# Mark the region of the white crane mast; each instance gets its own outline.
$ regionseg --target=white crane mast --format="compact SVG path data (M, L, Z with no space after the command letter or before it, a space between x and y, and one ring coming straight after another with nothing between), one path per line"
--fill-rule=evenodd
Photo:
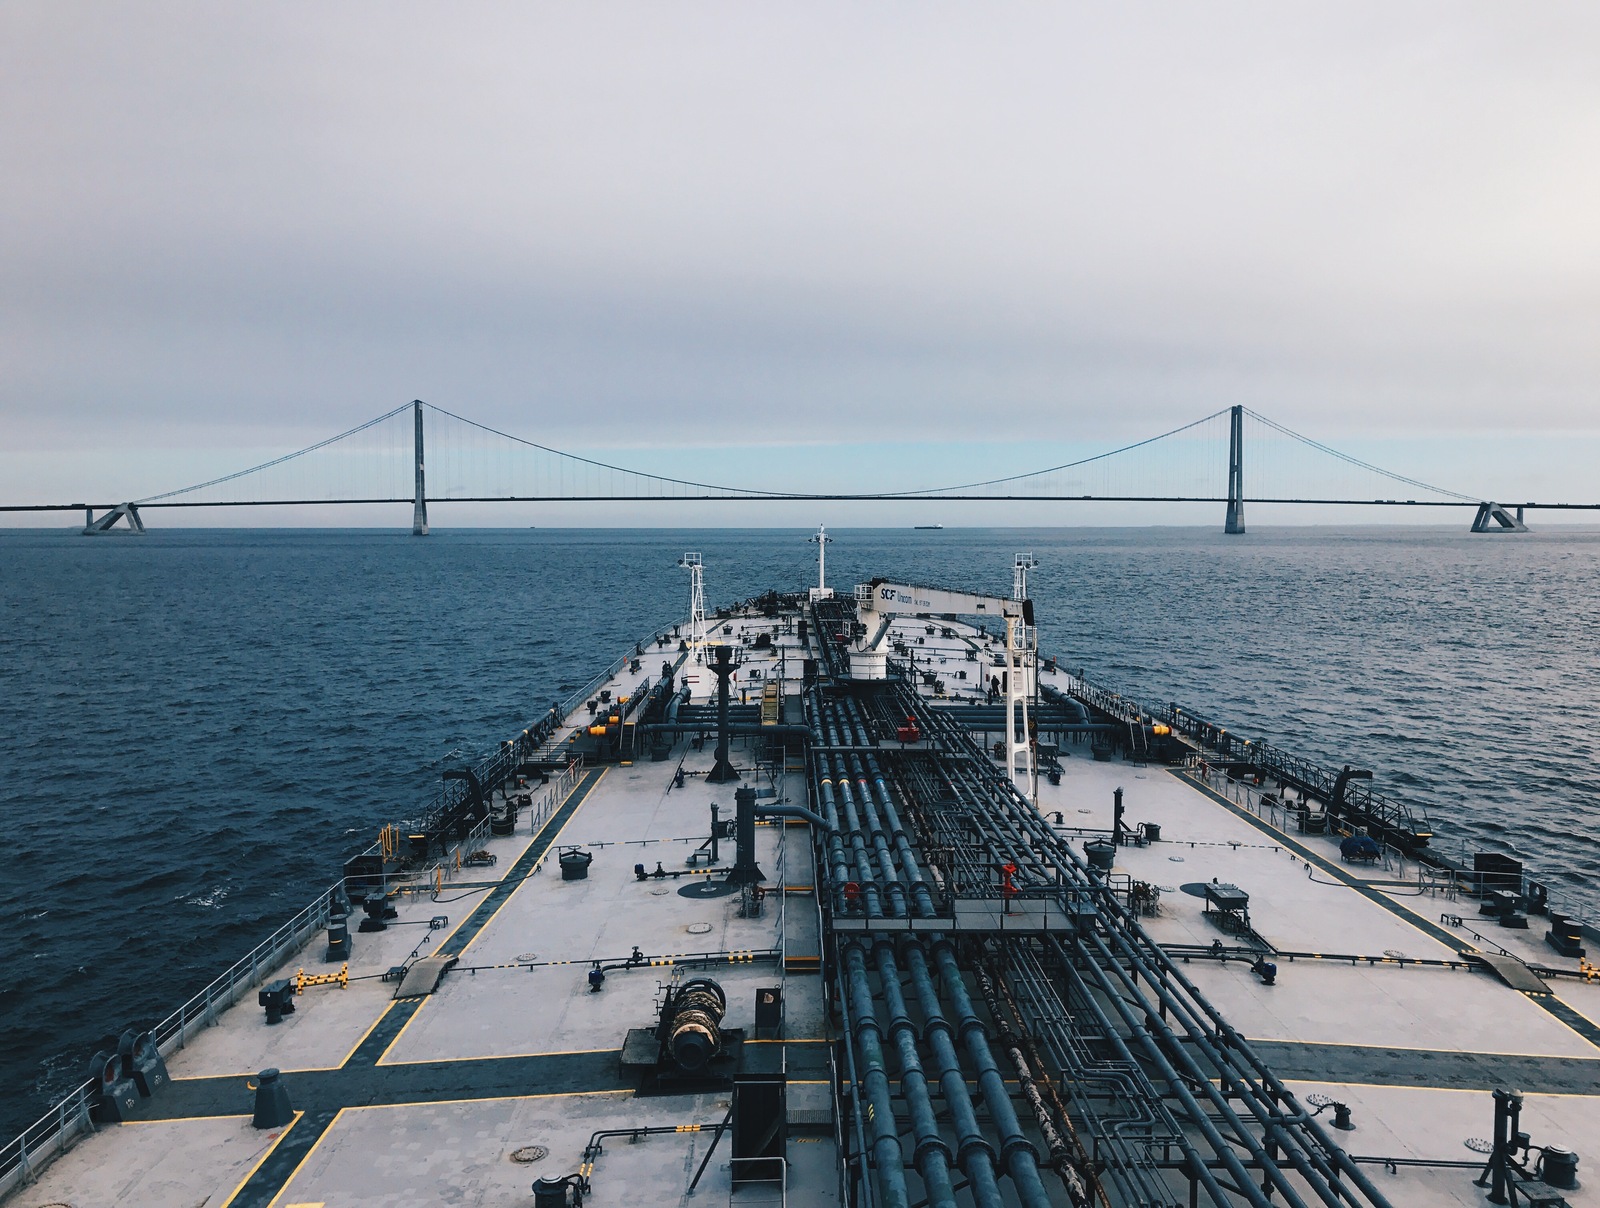
M1023 772L1023 794L1036 801L1037 783L1035 752L1028 734L1027 687L1031 680L1034 635L1032 602L1025 594L1008 599L925 586L876 580L855 586L858 615L869 630L852 657L852 671L861 678L884 678L888 658L881 648L895 616L911 614L982 616L1002 616L1006 625L1004 693L1006 705L1006 767L1014 781L1019 771ZM1014 590L1026 591L1026 568L1020 555L1014 568ZM1018 737L1019 710L1022 735Z
M1020 552L1015 555L1013 571L1013 599L1021 601L1028 598L1028 586L1027 582L1028 572L1039 565L1038 561L1031 552Z
M685 552L677 565L690 570L690 613L689 626L690 632L688 642L692 660L697 664L704 664L706 643L703 574L703 562L701 552Z

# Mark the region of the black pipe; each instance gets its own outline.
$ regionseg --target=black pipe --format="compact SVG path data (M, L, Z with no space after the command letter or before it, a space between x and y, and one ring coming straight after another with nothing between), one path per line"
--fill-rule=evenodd
M993 1148L979 1129L965 1078L951 1037L953 1030L944 1016L939 997L932 984L922 946L912 943L905 949L905 957L924 1017L924 1039L933 1052L939 1068L939 1085L957 1137L957 1159L981 1208L998 1208L1001 1203Z
M941 938L934 942L933 954L947 993L957 1014L957 1024L970 1060L977 1070L980 1089L993 1121L1002 1138L1000 1156L1012 1177L1017 1193L1025 1208L1050 1208L1050 1197L1039 1174L1037 1150L1023 1133L1001 1074L989 1047L986 1030L973 1009L951 943Z
M1319 1175L1328 1178L1332 1185L1329 1189L1337 1198L1344 1190L1318 1151L1324 1148L1333 1156L1335 1164L1377 1204L1387 1203L1384 1199L1341 1150L1325 1137L1321 1129L1298 1104L1293 1095L1274 1078L1269 1081L1275 1095L1294 1105L1297 1110L1286 1117L1273 1104L1261 1104L1251 1093L1241 1095L1270 1137L1289 1142L1290 1159L1314 1186L1320 1182ZM988 794L992 803L1003 808L986 813L988 819L1021 839L1014 822L1021 820L1024 829L1031 832L1039 848L1054 854L1059 859L1065 853L1065 868L1083 883L1079 886L1093 892L1102 900L1105 919L1121 922L1122 928L1106 928L1125 954L1137 962L1137 955L1128 938L1143 939L1146 946L1155 948L1106 889L1092 881L1075 853L1050 832L1032 809L1019 809L1013 791L1000 791ZM1179 976L1185 988L1213 1019L1219 1018L1200 993ZM1288 1124L1303 1125L1319 1144L1310 1146L1287 1128ZM1189 1017L1184 1024L1192 1039L1205 1042L1204 1028ZM1204 1045L1220 1071L1234 1070L1234 1066L1208 1045ZM1252 1065L1260 1065L1259 1061L1241 1041L1240 1047ZM1315 1174L1305 1169L1305 1159L1297 1151L1302 1151L1318 1169ZM1175 966L1161 953L1160 962L1176 975ZM1144 999L1136 984L1123 976L1138 999ZM1146 979L1157 985L1157 978L1145 967ZM971 743L965 736L958 736L960 741ZM1239 1077L1239 1082L1248 1087L1248 1081Z
M1271 1202L1255 1184L1227 1141L1219 1132L1166 1057L1164 1050L1138 1022L1092 961L1084 961L1096 975L1103 995L1112 1003L1129 1035L1135 1039L1183 1105L1192 1123L1197 1127L1239 1185L1238 1190L1257 1208L1272 1208ZM1079 983L1079 997L1091 1003L1099 1014L1098 1003L1079 973L1072 959L1054 936L1047 938L1047 944L1054 949L1061 966ZM1212 1175L1202 1165L1192 1173L1203 1182L1218 1204L1228 1205L1233 1202ZM1106 1019L1106 1033L1131 1062L1135 1060L1122 1042L1117 1029ZM1291 1192L1289 1202L1304 1207L1302 1200Z
M910 1199L905 1180L902 1155L880 1041L881 1032L866 975L864 954L859 944L851 943L844 948L843 957L855 1025L852 1034L864 1066L862 1081L869 1103L874 1163L889 1208L910 1208Z
M916 1028L908 1016L899 980L893 945L885 941L875 946L881 988L890 1017L888 1030L899 1051L902 1091L911 1113L914 1139L914 1160L925 1184L929 1203L940 1208L954 1208L954 1195L950 1181L951 1151L940 1134L916 1043Z

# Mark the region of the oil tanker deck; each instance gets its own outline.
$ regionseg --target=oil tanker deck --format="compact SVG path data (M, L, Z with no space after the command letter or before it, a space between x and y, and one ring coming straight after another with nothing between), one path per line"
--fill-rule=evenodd
M1171 706L1152 713L1036 653L1024 555L1005 594L984 595L879 579L837 597L824 586L702 614L698 555L687 556L696 586L690 621L650 638L474 768L455 771L420 815L390 824L326 894L170 1018L96 1057L86 1084L0 1154L0 1190L8 1207L181 1206L832 1204L878 1208L1058 1206L1584 1204L1576 1166L1600 1135L1600 998L1584 946L1590 939L1515 862L1485 856L1468 869L1431 855L1426 819L1376 792L1361 772L1328 773Z

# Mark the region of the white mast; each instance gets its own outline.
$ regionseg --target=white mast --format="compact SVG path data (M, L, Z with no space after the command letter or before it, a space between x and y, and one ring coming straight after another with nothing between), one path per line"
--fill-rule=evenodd
M1027 583L1028 571L1035 568L1039 565L1038 561L1031 552L1020 552L1015 555L1014 566L1013 599L1018 600L1028 599L1028 590Z
M698 552L685 552L677 564L690 570L690 627L689 646L693 661L697 664L703 664L705 659L704 653L706 642L702 554Z
M818 586L810 591L810 599L814 602L818 600L830 598L833 594L832 590L827 587L825 579L825 546L833 540L826 535L825 526L819 525L817 533L809 539L811 543L817 544L819 551L818 576Z
M1028 694L1032 665L1031 653L1036 643L1036 630L1022 620L1008 615L1006 619L1006 720L1008 773L1015 781L1019 767L1019 754L1023 776L1023 791L1037 804L1037 754L1028 729ZM1027 600L1027 573L1039 564L1029 551L1016 554L1014 559L1013 600ZM1017 712L1020 707L1022 737L1017 736Z

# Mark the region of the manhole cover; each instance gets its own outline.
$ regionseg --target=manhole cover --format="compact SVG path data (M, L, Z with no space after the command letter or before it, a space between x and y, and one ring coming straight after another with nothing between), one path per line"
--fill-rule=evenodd
M1407 956L1403 951L1395 949L1385 949L1383 952L1385 956L1398 959Z
M650 891L651 896L666 896L670 891L663 888L657 888Z
M1170 893L1178 891L1174 886L1164 885L1157 886L1162 893Z
M519 954L515 959L515 963L524 964L530 964L535 963L538 959L538 953L529 953Z
M715 898L739 892L739 886L723 880L702 880L693 882L680 888L677 894L687 898Z
M546 1147L538 1145L528 1145L515 1150L509 1155L511 1161L525 1164L537 1162L547 1157L549 1152Z
M1473 1137L1465 1139L1464 1144L1469 1150L1485 1155L1492 1154L1494 1147L1488 1140Z
M1334 1099L1330 1096L1324 1093L1318 1092L1312 1092L1306 1096L1306 1101L1314 1107L1321 1109L1333 1105Z
M1085 815L1092 814L1093 811L1090 809L1084 808L1080 808L1075 812Z
M703 935L712 932L712 924L702 922L688 925L685 930L690 934L695 935Z
M1169 856L1168 858L1170 862L1184 862L1184 857L1178 856Z

